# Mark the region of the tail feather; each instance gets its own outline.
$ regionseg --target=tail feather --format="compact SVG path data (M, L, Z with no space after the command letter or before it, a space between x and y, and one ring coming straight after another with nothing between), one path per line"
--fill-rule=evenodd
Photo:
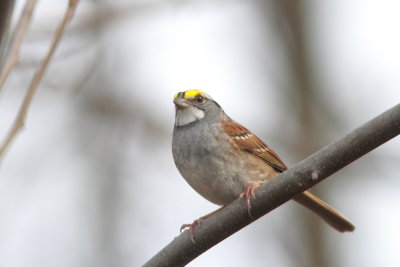
M334 209L317 197L306 191L292 199L309 209L315 213L335 229L340 232L351 232L355 230L355 226L351 223L343 216L339 212Z

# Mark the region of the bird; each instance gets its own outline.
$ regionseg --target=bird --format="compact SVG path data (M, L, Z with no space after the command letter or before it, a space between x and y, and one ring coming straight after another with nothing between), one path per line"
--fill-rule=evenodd
M172 153L175 164L179 172L191 187L207 200L220 206L225 207L237 199L246 199L250 216L251 204L251 197L254 197L254 192L258 187L276 177L288 168L278 155L258 137L242 125L230 118L213 98L201 90L187 90L175 94L173 101L175 108L175 120L172 137ZM305 191L292 199L312 211L339 232L351 232L355 230L355 226L336 210L308 191ZM213 212L200 218L191 224L182 224L181 231L189 226L190 239L194 240L194 227L220 210Z

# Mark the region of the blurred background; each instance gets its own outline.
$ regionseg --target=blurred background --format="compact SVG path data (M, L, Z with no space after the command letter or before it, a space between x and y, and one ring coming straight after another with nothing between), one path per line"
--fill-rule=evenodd
M25 127L0 161L0 267L140 266L177 236L180 226L218 208L190 188L175 168L170 149L174 119L173 94L188 89L202 89L216 99L228 114L258 135L290 166L398 103L400 99L400 68L399 1L369 1L210 0L118 0L82 1L75 16L68 28L32 103ZM400 141L396 138L336 174L313 189L316 194L343 213L357 228L353 234L339 234L296 203L289 202L211 249L188 265L195 266L400 266L399 242L400 238L399 151ZM0 136L2 140L12 124L35 69L47 50L54 31L66 9L67 1L42 0L38 2L30 29L20 51L20 63L0 91ZM1 41L6 42L20 14L25 1L16 1L14 6L2 7L2 19L11 16L11 23L1 28ZM2 60L6 50L2 46Z

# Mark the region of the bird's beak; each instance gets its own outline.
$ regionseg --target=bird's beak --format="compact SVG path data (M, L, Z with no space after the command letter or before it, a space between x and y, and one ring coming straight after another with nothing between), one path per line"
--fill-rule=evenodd
M177 98L173 100L173 102L178 109L185 109L189 107L191 105L189 101L184 98Z

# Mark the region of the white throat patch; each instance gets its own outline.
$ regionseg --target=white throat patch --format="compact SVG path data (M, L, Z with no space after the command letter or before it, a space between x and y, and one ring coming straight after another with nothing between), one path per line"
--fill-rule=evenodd
M175 124L177 126L183 126L189 124L193 122L201 119L205 117L205 112L202 110L192 106L184 109L177 109L176 113Z

